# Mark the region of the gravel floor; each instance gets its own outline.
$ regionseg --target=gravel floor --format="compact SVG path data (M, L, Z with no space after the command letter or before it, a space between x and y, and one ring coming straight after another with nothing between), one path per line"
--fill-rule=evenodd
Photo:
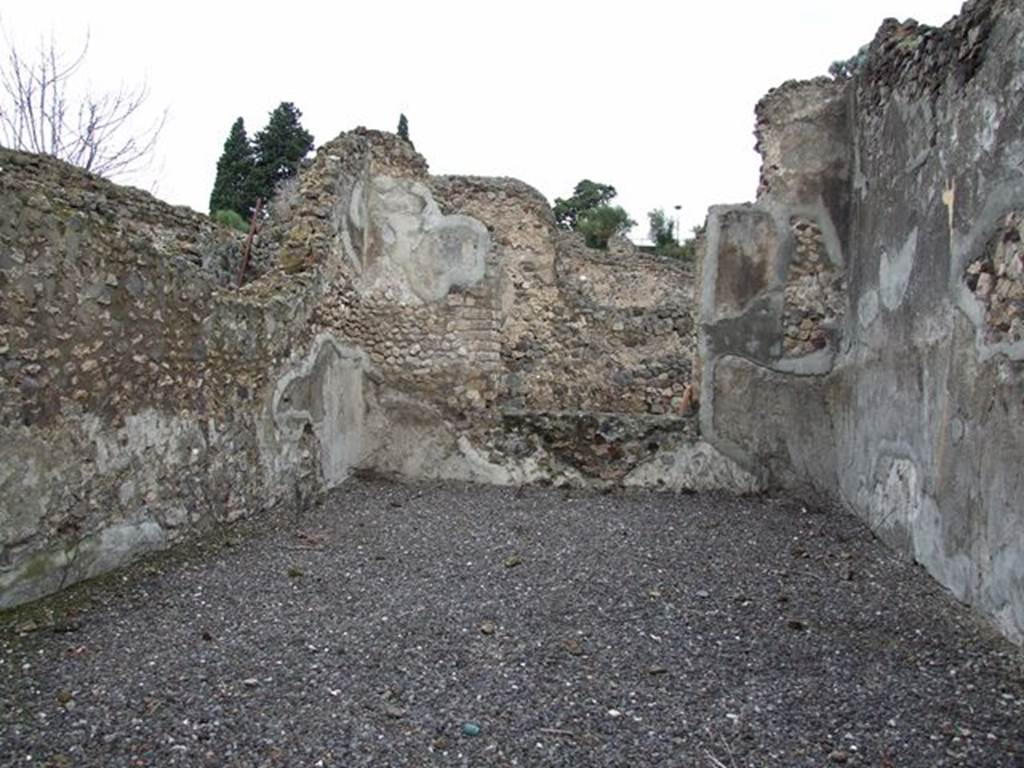
M917 568L894 557L847 514L803 507L793 500L637 493L599 495L555 489L504 489L451 484L410 486L355 480L302 516L271 514L0 618L0 764L64 766L426 766L435 765L606 766L1024 766L1024 677L1020 652L959 606Z

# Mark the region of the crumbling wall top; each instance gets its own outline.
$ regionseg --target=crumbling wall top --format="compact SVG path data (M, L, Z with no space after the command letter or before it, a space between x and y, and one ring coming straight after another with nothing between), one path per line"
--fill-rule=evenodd
M806 81L789 81L770 91L756 106L755 149L763 156L757 198L761 199L770 194L789 203L803 203L820 196L822 178L844 177L848 156L847 127L847 106L845 96L845 83L824 77Z
M998 19L1004 14L1021 8L1016 0L976 0L965 4L960 14L939 28L921 24L911 18L902 22L891 18L884 21L867 49L862 66L857 72L860 110L871 111L883 108L890 95L897 90L909 99L932 94L949 82L961 88L971 81L995 46L989 45L989 39L996 29Z
M399 178L423 178L429 173L429 167L425 158L417 152L411 143L391 133L359 127L353 130L345 132L318 148L313 168L323 163L325 159L335 159L352 172L363 172L371 164L370 172L374 175L381 175Z

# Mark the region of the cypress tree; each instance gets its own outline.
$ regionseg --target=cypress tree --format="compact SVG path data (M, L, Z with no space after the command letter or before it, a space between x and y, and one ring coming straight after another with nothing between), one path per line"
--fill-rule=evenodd
M251 179L255 165L253 152L245 130L243 118L239 117L233 124L217 165L216 177L210 200L210 214L223 210L234 211L247 220L256 197L251 192Z
M271 198L278 183L296 174L301 160L313 147L313 136L300 125L301 112L291 102L283 102L271 113L267 126L256 135L253 141L256 159L251 188L253 201L259 196L265 201Z
M408 130L408 121L404 113L400 113L400 116L397 129L397 135L406 141L410 142Z

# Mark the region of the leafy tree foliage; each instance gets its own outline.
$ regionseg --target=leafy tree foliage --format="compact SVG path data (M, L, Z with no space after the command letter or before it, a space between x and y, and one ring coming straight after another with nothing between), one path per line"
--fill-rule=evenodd
M855 55L849 59L845 60L834 61L830 66L828 72L836 80L846 80L853 77L864 68L867 62L869 47L870 46L866 45L861 47Z
M577 184L574 190L574 194L568 199L556 198L553 210L556 221L562 227L573 231L577 230L580 217L602 206L605 206L618 194L613 186L594 182L588 179L584 179Z
M656 209L648 212L649 230L649 238L654 245L654 250L657 254L685 260L693 260L696 255L697 239L703 232L703 227L693 227L693 237L680 241L675 233L676 225L663 209Z
M217 223L234 229L241 232L247 232L250 225L243 217L234 210L226 209L218 209L211 212L211 218Z
M556 198L553 213L558 224L565 229L579 232L584 235L587 245L594 248L606 248L609 239L614 236L625 234L636 222L631 219L623 208L608 204L618 194L613 186L584 179L577 184L571 197L567 199Z
M659 208L648 212L649 228L649 239L654 244L656 251L660 252L678 244L674 231L674 223L664 210Z
M404 113L401 112L397 128L397 135L404 140L412 144L412 143L409 137L408 125L408 121Z
M300 125L301 112L290 102L282 102L270 115L267 126L250 141L246 133L243 119L239 117L233 125L217 165L217 174L210 201L210 212L233 211L246 220L252 215L257 199L269 200L280 182L296 174L302 158L313 148L313 136Z
M614 236L625 234L636 224L621 206L601 205L578 214L576 224L576 230L583 234L588 247L603 249L607 248L608 241Z
M703 227L693 227L693 236L674 246L674 253L668 254L684 260L695 260L697 253L697 238L703 234Z
M270 115L267 126L254 137L255 166L252 179L252 190L255 196L267 201L273 194L275 189L280 182L296 174L302 159L313 147L313 136L300 125L301 112L290 102L282 102Z
M217 165L217 173L210 199L210 212L231 211L242 217L247 217L255 203L255 196L251 188L255 162L254 154L245 130L243 117L239 117L233 124Z

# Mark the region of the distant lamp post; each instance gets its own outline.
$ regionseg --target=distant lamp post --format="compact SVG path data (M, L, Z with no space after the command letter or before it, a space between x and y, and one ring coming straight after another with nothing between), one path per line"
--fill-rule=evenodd
M676 213L675 220L675 239L677 244L681 243L680 231L681 217L681 205L678 204L673 207Z

